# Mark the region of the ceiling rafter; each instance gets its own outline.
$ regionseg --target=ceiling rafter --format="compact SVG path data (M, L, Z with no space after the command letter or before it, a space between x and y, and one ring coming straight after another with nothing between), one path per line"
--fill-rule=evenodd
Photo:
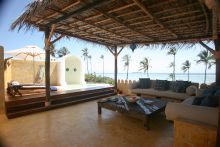
M204 15L202 14L199 15L198 14L196 18L193 16L194 15L182 18L173 19L173 20L164 21L164 23L168 23L173 22L171 23L181 21L183 22L180 23L185 23L183 21L185 21L189 22L189 18L190 20L191 18L198 19L200 17L204 17ZM195 20L195 21L196 21L197 20ZM194 22L194 21L193 20L193 22Z
M177 39L169 39L169 43L175 43L188 41L193 42L197 42L205 40L208 41L206 40L211 40L212 38L212 36L208 35L206 36L198 36L195 40L195 38L191 36L189 37L185 37ZM138 42L138 44L142 44L144 45L153 43L152 44L156 43L154 42L148 41L144 41L142 42ZM160 44L167 43L167 40L162 40L160 41L159 41L155 44ZM120 45L123 46L127 44L118 44L120 47Z
M194 11L184 12L172 15L166 16L161 17L159 18L160 20L165 19L176 17L181 17L182 16L191 14L192 15L194 13L198 13L199 12L200 13L202 11L196 10Z
M128 22L140 19L145 18L147 17L145 16L139 16L141 17L137 17L125 20L124 22Z
M128 24L125 23L121 21L117 18L111 15L106 13L103 11L99 9L95 9L100 13L101 13L106 17L110 18L114 21L123 26L130 30L143 36L144 37L149 39L150 40L156 40L154 38L150 37L143 33L138 31L132 27Z
M135 14L143 11L141 10L138 9L138 10L128 12L123 14L120 14L116 17L123 17L129 15Z
M208 33L209 29L210 26L207 12L205 8L204 3L203 5L200 1L199 3L202 8L203 14L204 12L206 26L206 31L205 29L206 35Z
M45 25L50 26L53 24L55 24L61 21L63 21L69 18L70 17L72 17L76 15L85 11L87 11L93 9L97 7L99 7L103 5L107 4L111 2L111 0L96 0L92 2L87 4L86 5L75 10L64 15L62 15L62 16L58 18L53 20L47 24Z
M95 40L97 41L92 40L88 38L83 38L80 36L79 35L70 33L63 30L57 29L56 28L55 32L61 34L62 34L76 38L78 38L82 40L87 41L94 43L96 43L106 46L112 45L110 43L109 45L106 41L105 43Z
M54 13L43 18L42 18L36 22L38 24L45 20L46 19L53 17L59 14L60 14L61 11L62 13L63 12L68 9L77 5L81 3L80 2L79 0L78 1L71 4L65 7L60 10L60 12L54 12L56 13ZM54 11L54 10L53 9L53 11Z
M164 26L156 17L152 15L142 3L138 0L132 0L148 15L155 23L156 23L160 26L165 29L176 38L178 38L178 36L169 29Z
M118 11L128 8L135 5L134 3L130 3L130 4L125 5L114 9L109 11L108 12L108 13L112 13Z

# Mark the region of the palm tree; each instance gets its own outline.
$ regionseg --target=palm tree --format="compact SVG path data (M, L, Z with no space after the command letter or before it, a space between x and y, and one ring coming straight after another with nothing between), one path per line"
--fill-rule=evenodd
M213 57L209 51L204 50L202 51L198 54L198 57L201 59L196 60L197 65L198 63L202 63L205 64L205 70L204 83L206 83L206 77L207 67L209 70L212 66L213 65L215 64L215 61Z
M139 65L140 63L140 69L138 70L143 70L145 74L147 71L147 75L149 78L149 74L148 71L150 66L149 63L149 59L145 57L142 61L140 61Z
M57 52L55 48L55 45L53 44L49 46L50 51L50 55L53 57L57 56L56 55L56 51Z
M177 52L176 48L174 47L170 48L170 49L167 53L167 55L173 55L174 57L172 65L173 64L172 66L169 67L173 67L173 78L172 79L174 82L175 78L175 56Z
M104 81L104 55L101 55L100 58L102 59L103 63L103 83Z
M90 55L89 54L88 59L90 63L90 67L91 71L90 71L92 74L92 60L91 62L92 56Z
M174 80L175 82L175 75L174 71L172 71L174 72L169 74L169 78L171 78L173 82ZM169 66L170 68L174 68L175 66L174 62L171 62Z
M62 57L70 53L70 51L65 47L63 47L57 51L58 56L61 57Z
M83 48L85 49L82 49L84 61L86 61L87 63L87 74L89 74L88 64L88 55L89 57L88 53L88 49L87 48Z
M188 71L188 82L189 80L189 70L191 65L192 64L188 61L190 60L187 60L181 64L183 65L181 69L184 71L182 72L184 72Z
M169 79L170 77L173 81L174 78L174 74L172 73L171 73L169 75Z
M127 54L122 57L122 61L124 62L124 68L127 70L126 79L128 79L128 75L129 67L131 59L131 56Z

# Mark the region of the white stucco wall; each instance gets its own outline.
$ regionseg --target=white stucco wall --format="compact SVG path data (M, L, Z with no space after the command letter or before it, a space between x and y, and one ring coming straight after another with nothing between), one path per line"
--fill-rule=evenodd
M69 54L59 59L57 71L58 75L58 85L62 86L74 84L85 84L85 81L84 70L81 58L77 57L78 56L71 55Z

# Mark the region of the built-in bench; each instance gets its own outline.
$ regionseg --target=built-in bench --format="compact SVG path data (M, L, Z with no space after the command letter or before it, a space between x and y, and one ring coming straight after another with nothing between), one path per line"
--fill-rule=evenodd
M149 84L147 86L143 87L143 82L141 85L140 79L138 82L134 82L131 87L130 85L131 91L132 93L140 96L147 97L154 97L159 98L166 99L170 101L178 101L180 102L191 96L191 94L186 92L186 88L192 85L193 85L196 87L200 86L199 85L198 83L193 83L189 82L187 86L185 84L184 86L186 87L181 90L179 92L177 87L175 90L175 86L179 86L178 84L182 82L188 82L186 81L176 81L158 80L150 80L145 84ZM165 85L163 85L165 82L166 86L167 87L162 87ZM158 83L159 82L161 83Z

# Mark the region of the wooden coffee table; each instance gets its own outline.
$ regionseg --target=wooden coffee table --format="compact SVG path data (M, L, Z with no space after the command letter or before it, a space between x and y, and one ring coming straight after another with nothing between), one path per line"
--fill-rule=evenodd
M100 100L97 102L98 106L98 114L101 114L102 110L102 108L108 109L110 110L119 112L129 116L143 120L144 124L144 126L148 131L150 128L150 120L152 116L160 112L162 112L165 110L166 102L156 98L141 98L136 102L132 103L127 100L126 96L114 96L109 98Z

